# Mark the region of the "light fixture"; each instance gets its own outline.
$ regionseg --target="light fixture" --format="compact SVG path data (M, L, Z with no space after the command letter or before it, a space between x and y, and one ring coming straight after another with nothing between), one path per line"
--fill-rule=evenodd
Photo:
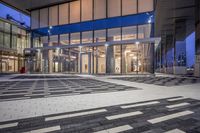
M52 29L54 27L51 26L48 28Z
M108 47L110 45L107 43L105 43L105 47Z
M138 41L135 43L138 45L141 43Z

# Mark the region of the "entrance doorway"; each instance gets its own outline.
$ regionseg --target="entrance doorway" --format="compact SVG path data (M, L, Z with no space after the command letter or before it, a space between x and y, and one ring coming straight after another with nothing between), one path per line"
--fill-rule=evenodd
M81 73L86 74L90 74L91 72L91 53L82 53L81 56Z

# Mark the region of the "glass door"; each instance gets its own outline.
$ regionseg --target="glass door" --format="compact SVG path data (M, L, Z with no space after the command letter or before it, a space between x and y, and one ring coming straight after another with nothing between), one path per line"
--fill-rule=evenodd
M81 72L84 74L90 74L91 72L91 53L82 53L81 56Z

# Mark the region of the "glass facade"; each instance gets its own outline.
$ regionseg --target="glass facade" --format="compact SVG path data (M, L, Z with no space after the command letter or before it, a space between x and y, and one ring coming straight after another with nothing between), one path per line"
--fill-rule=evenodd
M149 22L140 18L142 22L137 22L134 24L129 24L126 20L127 26L111 26L107 28L102 28L106 25L115 25L115 22L104 22L104 20L112 18L121 17L123 20L123 16L136 15L139 13L149 12L153 12L153 0L78 0L70 2L56 5L46 8L34 10L31 12L33 21L32 25L33 33L41 28L46 26L48 29L48 36L41 35L34 38L33 45L37 54L33 57L29 57L35 60L34 64L40 64L38 65L31 65L35 67L33 68L27 64L27 68L32 72L37 71L48 73L57 72L78 73L93 74L128 74L152 72L153 58L153 43L147 41L139 44L139 45L135 43L139 40L153 38L152 30L153 22ZM86 24L90 21L95 22L99 21L99 28L95 28L92 30L86 30L91 28ZM72 26L73 29L70 28L62 29L62 25L67 25ZM56 32L58 27L62 34ZM43 16L47 15L39 20L35 19ZM74 29L73 24L78 27ZM30 52L33 50L25 49ZM147 5L143 3L149 3ZM78 24L84 24L82 26ZM85 30L81 30L85 28Z
M1 73L14 72L19 72L22 67L24 67L24 58L25 58L23 49L24 50L26 48L30 48L30 34L27 33L26 30L15 25L2 20L0 20L0 71Z
M31 27L32 29L36 29L50 26L61 25L72 23L77 23L87 21L102 19L116 17L129 15L147 12L150 12L154 10L154 0L77 0L71 2L57 5L46 8L31 11Z

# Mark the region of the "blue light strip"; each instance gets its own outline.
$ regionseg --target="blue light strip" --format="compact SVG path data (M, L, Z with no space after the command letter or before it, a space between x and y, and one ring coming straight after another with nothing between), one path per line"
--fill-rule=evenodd
M46 36L50 34L49 33L52 35L64 34L71 33L87 31L97 30L113 28L130 26L146 24L150 23L153 24L154 22L154 12L149 12L151 13L144 13L133 15L118 17L104 19L91 21L83 22L72 24L63 25L59 26L40 28L41 29L32 30L33 32L38 33L42 36Z
M24 25L21 25L25 27L30 27L30 18L29 16L22 13L18 11L16 11L16 10L1 3L0 4L0 17L4 19L6 19L10 18L11 19L10 21L18 22L18 24L20 23L24 23Z

